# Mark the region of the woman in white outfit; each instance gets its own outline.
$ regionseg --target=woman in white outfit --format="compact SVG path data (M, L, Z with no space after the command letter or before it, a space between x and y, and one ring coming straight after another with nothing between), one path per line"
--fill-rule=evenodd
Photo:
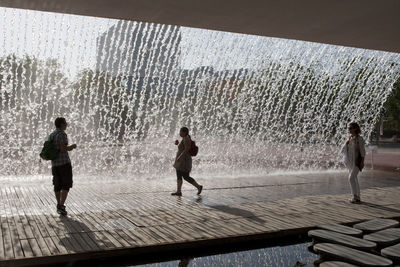
M349 171L349 181L351 188L351 192L353 196L350 200L351 203L361 203L360 190L357 176L359 172L363 169L364 165L365 154L365 143L364 139L360 135L361 131L359 126L356 122L351 122L348 129L350 134L349 138L346 142L342 149L342 153L344 154L344 162Z

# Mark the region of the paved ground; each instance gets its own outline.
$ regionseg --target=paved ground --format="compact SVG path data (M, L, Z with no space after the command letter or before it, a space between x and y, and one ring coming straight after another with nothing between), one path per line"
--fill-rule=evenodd
M67 204L70 213L67 218L59 217L55 212L55 206L50 185L46 184L13 183L0 189L1 198L0 207L1 226L0 265L32 264L36 263L68 261L90 257L109 256L183 248L188 245L197 246L261 238L273 238L301 233L319 224L333 222L350 223L376 217L391 217L400 218L400 174L395 172L367 171L360 174L360 179L364 204L355 206L347 202L349 188L346 176L344 172L302 173L256 177L216 178L198 179L206 187L201 197L197 197L194 190L185 183L182 199L168 195L176 185L173 179L162 181L122 181L90 183L77 179Z
M374 169L392 171L396 171L396 170L400 173L400 147L397 147L393 145L393 147L379 147L373 152L369 149L367 154L366 157L366 165L369 169L370 168L374 165Z

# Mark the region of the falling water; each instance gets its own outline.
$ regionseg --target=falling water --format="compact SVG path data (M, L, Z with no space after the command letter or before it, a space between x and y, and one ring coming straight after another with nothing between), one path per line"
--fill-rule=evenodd
M400 54L281 39L188 28L166 25L1 8L0 31L0 118L0 170L3 175L17 176L49 173L48 162L39 162L38 154L42 144L54 127L53 122L57 116L65 116L69 124L68 132L70 143L78 143L78 149L71 153L75 174L105 174L109 177L147 178L162 177L171 173L176 148L173 143L181 126L188 126L201 151L194 161L194 172L202 176L262 174L282 170L300 170L341 168L339 149L346 137L346 126L349 121L358 121L362 126L364 137L368 140L383 106L400 72Z

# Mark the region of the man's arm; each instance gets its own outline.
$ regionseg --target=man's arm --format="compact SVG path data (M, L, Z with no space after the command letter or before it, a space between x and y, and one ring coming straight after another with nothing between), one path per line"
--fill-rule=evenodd
M67 135L65 134L60 134L56 137L58 137L57 143L59 144L59 148L61 152L65 152L70 151L76 148L76 144L74 144L69 146L65 145L69 143L68 142Z
M64 144L60 144L60 150L61 152L65 152L70 151L76 148L77 147L76 144L75 144L68 146Z

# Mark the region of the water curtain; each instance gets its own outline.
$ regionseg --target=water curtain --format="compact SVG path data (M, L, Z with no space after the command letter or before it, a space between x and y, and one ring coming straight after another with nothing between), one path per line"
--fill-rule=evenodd
M354 120L361 124L364 137L368 140L381 113L383 105L400 73L400 54L314 43L140 22L97 18L1 8L0 86L0 172L6 175L19 175L49 173L49 164L39 162L38 152L54 126L56 116L64 116L70 124L67 130L71 143L77 143L79 148L71 154L75 172L83 174L106 174L136 178L153 178L172 173L172 163L176 148L173 143L181 126L188 126L201 151L194 162L196 174L207 176L260 174L282 170L341 168L339 148L347 136L347 123Z

